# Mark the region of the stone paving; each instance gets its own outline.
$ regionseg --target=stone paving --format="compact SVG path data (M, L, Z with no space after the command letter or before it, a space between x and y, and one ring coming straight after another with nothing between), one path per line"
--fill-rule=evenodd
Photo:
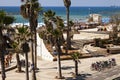
M110 69L103 71L93 74L92 75L92 76L86 78L86 80L111 80L115 78L120 76L120 68L119 70L120 66L115 66L117 67L114 67Z

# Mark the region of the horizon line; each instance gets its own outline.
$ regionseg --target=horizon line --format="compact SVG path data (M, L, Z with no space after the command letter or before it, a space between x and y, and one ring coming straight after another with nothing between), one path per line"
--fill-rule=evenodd
M110 6L69 6L72 7L112 7L112 5ZM64 6L40 6L43 7L66 7ZM2 5L4 6L0 6L1 7L21 7L19 6L10 6ZM118 7L120 7L119 5Z

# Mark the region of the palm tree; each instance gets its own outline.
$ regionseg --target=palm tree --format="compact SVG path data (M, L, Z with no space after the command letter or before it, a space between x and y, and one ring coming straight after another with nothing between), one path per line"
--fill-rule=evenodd
M29 48L29 47L28 43L27 43L30 37L30 31L28 27L24 27L24 25L21 27L17 28L18 32L19 36L20 34L20 38L22 45L21 43L22 50L25 54L25 58L26 70L26 80L29 80L29 76L28 67L28 52L30 51Z
M52 39L53 36L48 32L52 32L53 28L51 23L48 22L49 20L54 19L55 15L55 12L51 11L53 10L49 10L45 12L44 12L43 16L44 16L43 20L44 18L44 22L46 25L46 32L44 34L46 33L47 39L48 40L47 43L48 41L51 45L51 49L54 44L53 37ZM49 25L49 26L48 27L48 25Z
M71 4L71 0L63 0L64 4L64 5L66 8L67 21L67 40L66 53L68 53L68 49L72 48L71 47L71 40L69 32L71 29L69 25L69 8Z
M12 45L12 47L14 50L16 54L17 66L18 70L17 68L16 72L23 72L21 68L21 64L19 54L22 53L21 46L24 41L24 39L26 36L25 29L26 31L27 27L25 28L24 29L24 25L23 27L19 27L17 28L17 32L18 33L14 32L14 41Z
M36 66L35 66L35 62L37 66L37 64L36 60L38 59L34 59L33 48L33 35L35 32L35 38L36 36L36 31L37 23L37 19L39 14L38 14L40 10L41 9L39 4L38 1L39 0L28 0L22 5L21 6L21 15L25 18L29 20L31 31L31 42L32 40L31 45L32 53L31 51L32 58L32 62L33 66L34 66L32 79L35 80L36 80L35 67L38 67ZM36 37L35 40L35 56L38 56L37 55L36 50L37 52L36 48L37 50L36 45ZM38 57L34 57L36 58Z
M17 67L16 73L17 72L23 72L21 68L21 64L20 60L19 53L21 53L20 46L20 40L18 36L15 40L14 38L14 41L11 45L13 49L16 54Z
M16 53L17 67L18 68L17 72L23 72L21 69L21 64L19 54L22 53L20 54L25 53L25 57L26 71L26 80L29 80L28 66L28 57L29 47L27 43L27 42L30 38L30 32L29 28L23 25L22 27L15 28L17 29L17 33L14 33L14 41L12 45L12 46L14 49Z
M46 31L47 34L45 35L49 35L51 37L49 41L53 44L51 45L56 47L55 48L58 54L57 58L58 64L58 74L57 78L63 78L62 75L61 69L60 54L62 53L61 49L61 45L63 45L62 39L63 37L62 38L63 34L63 28L64 26L63 21L60 17L56 16L55 17L55 12L54 12L50 10L48 10L48 11L44 13L44 22L46 25L46 29L47 33ZM54 38L54 42L53 40Z
M29 76L28 67L28 52L30 51L29 46L27 42L24 42L22 45L23 52L25 53L25 57L26 65L26 80L29 80Z
M63 22L60 17L56 17L57 22L56 23L56 27L57 27L53 32L52 34L55 40L55 46L56 50L58 53L57 57L58 65L58 71L59 73L58 78L62 79L63 77L62 76L61 67L60 54L62 54L61 47L62 44L61 39L63 34L62 29L63 31L63 23L61 22Z
M2 74L2 80L5 80L6 75L5 76L4 55L5 55L6 46L5 46L5 40L4 40L2 31L4 27L10 24L13 23L14 20L14 17L6 15L6 13L3 10L0 10L0 52L2 53L0 54L0 59L1 59L1 74ZM8 20L6 21L6 20ZM9 21L7 22L7 21Z
M79 61L80 53L76 52L73 52L73 54L71 54L71 56L73 60L75 63L75 76L79 75L78 74L78 62L81 62Z
M4 60L4 51L2 50L5 50L5 47L3 47L4 43L2 31L3 26L4 28L3 24L4 26L3 22L5 15L6 15L4 11L0 11L0 50L1 54L0 52L1 63L1 67L2 73L1 71L2 76L2 80L5 80L6 75L5 74ZM2 19L3 19L3 20L2 21Z
M119 27L120 21L120 14L116 14L112 16L111 17L110 21L113 25L113 30L111 34L110 35L114 41L118 36L118 28L120 31L120 25Z
M25 59L26 69L26 80L29 80L28 65L28 57L29 47L27 43L28 39L29 41L30 36L30 32L29 28L23 25L22 27L15 28L17 29L17 33L14 34L14 44L13 42L12 46L14 49L16 53L17 67L18 68L17 72L23 72L21 69L21 64L19 55L21 52L21 55L24 51L25 55Z

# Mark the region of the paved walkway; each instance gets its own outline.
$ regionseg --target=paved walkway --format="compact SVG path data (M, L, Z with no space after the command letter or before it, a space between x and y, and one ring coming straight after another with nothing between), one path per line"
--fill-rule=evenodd
M81 61L81 64L79 64L79 72L81 75L82 76L78 76L76 80L112 80L112 79L117 77L120 76L120 74L117 73L120 73L119 65L120 63L120 54L116 54L118 55L113 55L106 57L96 57L83 59L79 60ZM57 62L53 62L41 60L38 60L38 66L39 70L37 72L37 80L58 80L54 78L56 77L54 76L57 76ZM91 71L90 67L91 63L92 63L96 61L107 60L111 58L115 58L117 62L118 66L115 67L101 72L93 71ZM66 61L61 61L62 71L62 75L66 78L61 80L73 80L72 75L72 74L74 71L74 62L71 60L64 60ZM6 71L6 76L7 76L6 80L25 80L25 72L23 73L18 73L14 72L17 70L15 69L7 72ZM31 73L29 73L30 77L30 80L31 80ZM23 68L21 69L25 71L25 68ZM1 74L0 76L1 78Z
M93 74L92 75L92 76L87 77L86 80L111 80L120 76L120 68L119 70L120 66L115 66L117 67L114 67L110 69L103 71ZM119 78L119 80L120 80L120 79Z
M6 69L6 71L12 70L11 69L15 69L17 66L16 66L16 60L15 59L12 59L11 63L9 64L9 66L5 68ZM1 64L0 64L0 72L1 72ZM1 62L0 62L1 63Z

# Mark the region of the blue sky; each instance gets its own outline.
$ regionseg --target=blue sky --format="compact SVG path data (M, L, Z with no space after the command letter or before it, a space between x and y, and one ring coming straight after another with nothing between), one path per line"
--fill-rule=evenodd
M72 3L71 6L108 6L115 5L120 6L120 0L71 0ZM42 6L64 6L63 1L64 0L39 0L39 2L40 2ZM0 6L20 6L21 5L21 1L20 3L21 0L0 0Z

